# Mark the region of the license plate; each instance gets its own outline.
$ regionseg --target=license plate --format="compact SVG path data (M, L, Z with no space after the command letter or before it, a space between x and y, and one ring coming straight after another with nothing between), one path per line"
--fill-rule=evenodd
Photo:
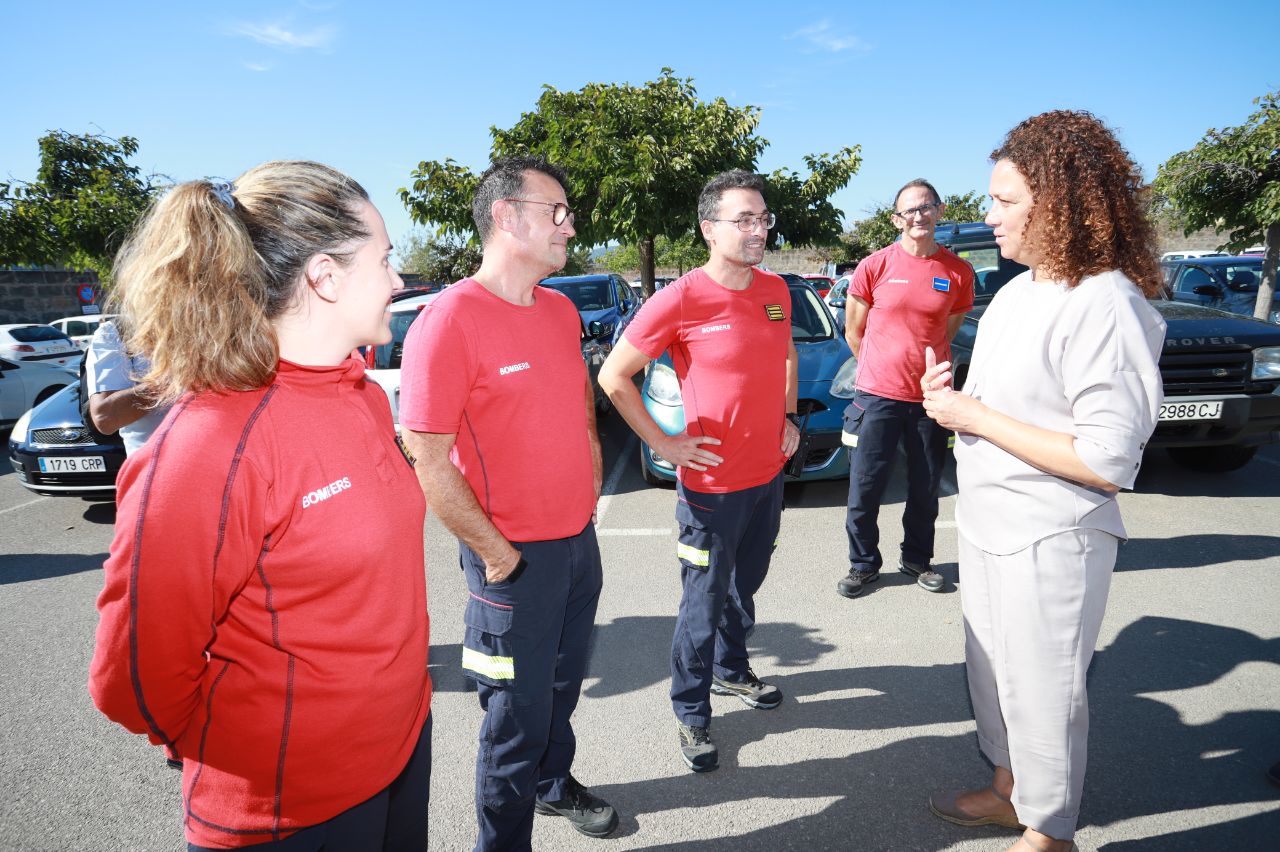
M1160 406L1159 415L1159 421L1186 421L1215 420L1221 418L1222 406L1222 401L1204 401L1202 402L1184 402L1164 403Z
M102 456L75 456L71 457L38 457L39 466L42 473L88 473L105 472L105 463Z

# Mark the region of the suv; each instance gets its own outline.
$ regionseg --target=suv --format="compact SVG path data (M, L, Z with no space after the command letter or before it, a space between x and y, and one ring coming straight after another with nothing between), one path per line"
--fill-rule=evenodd
M1150 301L1166 321L1166 337L1159 363L1163 381L1164 399L1156 428L1147 446L1164 447L1180 465L1202 472L1223 472L1238 469L1250 461L1260 445L1280 441L1280 327L1200 305L1159 298ZM971 263L975 270L975 303L951 345L955 387L963 387L980 318L999 287L1027 268L1001 256L990 228L983 224L941 223L936 230L937 241Z

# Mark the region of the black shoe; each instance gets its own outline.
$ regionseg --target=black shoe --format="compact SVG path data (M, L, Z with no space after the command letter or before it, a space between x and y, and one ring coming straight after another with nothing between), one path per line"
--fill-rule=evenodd
M750 707L758 709L773 709L781 703L783 697L779 689L763 682L748 668L745 682L733 682L713 677L711 692L718 695L735 695Z
M709 736L709 728L699 726L689 726L677 721L681 757L688 768L695 772L707 772L718 768L718 749Z
M855 598L862 593L864 585L877 581L879 577L879 569L872 569L868 571L851 570L847 576L838 581L837 586L838 593L847 598Z
M544 815L566 817L579 833L596 838L606 837L614 831L618 824L618 815L614 808L606 802L593 794L570 775L566 780L564 798L553 802L535 801L534 812Z
M944 578L927 564L913 563L901 558L899 566L901 572L915 577L919 586L927 591L934 592L940 591L944 585Z

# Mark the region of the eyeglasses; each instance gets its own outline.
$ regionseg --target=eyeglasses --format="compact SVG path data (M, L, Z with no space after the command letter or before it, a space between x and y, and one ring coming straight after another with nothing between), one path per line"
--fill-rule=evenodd
M902 211L896 211L892 214L904 220L909 220L927 217L935 214L941 205L936 202L922 205Z
M757 216L745 215L736 219L712 219L709 221L718 222L731 222L735 224L740 231L749 233L755 229L758 225L763 226L765 230L769 230L773 228L776 223L776 215L770 212Z
M504 201L515 203L535 204L543 206L548 206L553 208L551 215L553 225L558 226L563 224L567 221L572 225L574 218L574 213L566 204L558 202L554 203L537 201L528 199L510 198L505 198Z

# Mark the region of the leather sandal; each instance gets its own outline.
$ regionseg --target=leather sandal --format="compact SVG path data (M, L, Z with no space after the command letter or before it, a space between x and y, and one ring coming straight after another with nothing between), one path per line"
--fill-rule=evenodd
M959 790L930 796L929 806L932 813L942 819L957 825L972 827L988 825L995 825L1024 831L1025 826L1019 821L1016 812L988 815L976 815L962 809L957 803L958 797L969 791ZM1002 796L992 788L988 788L998 799L1013 806L1010 800Z

